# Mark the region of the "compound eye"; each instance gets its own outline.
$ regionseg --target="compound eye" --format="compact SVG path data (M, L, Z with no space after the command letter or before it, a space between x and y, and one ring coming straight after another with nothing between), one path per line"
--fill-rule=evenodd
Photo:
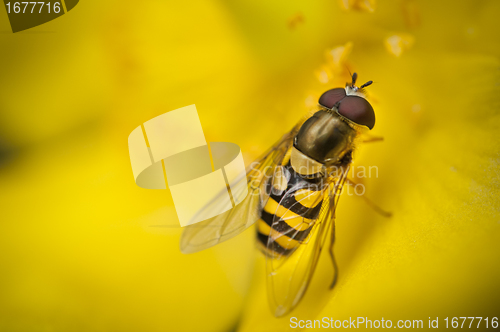
M366 126L370 129L374 128L375 120L375 114L373 109L369 102L365 99L361 97L357 96L348 96L342 100L338 108L338 111L341 115L357 124Z
M329 109L332 109L335 105L335 104L347 96L344 88L336 88L327 91L323 93L319 99L319 104Z

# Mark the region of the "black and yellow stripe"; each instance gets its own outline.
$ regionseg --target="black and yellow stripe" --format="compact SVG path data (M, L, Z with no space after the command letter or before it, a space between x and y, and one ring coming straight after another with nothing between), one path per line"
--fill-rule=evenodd
M286 189L278 194L272 192L268 200L261 213L261 217L257 223L257 238L266 253L272 252L279 255L289 255L299 247L302 243L308 239L312 227L320 212L322 203L322 192L317 184L318 179L307 179L303 178L299 175L289 165L285 167L291 174L291 176ZM267 249L269 238L272 238L272 245ZM292 188L303 188L297 190Z

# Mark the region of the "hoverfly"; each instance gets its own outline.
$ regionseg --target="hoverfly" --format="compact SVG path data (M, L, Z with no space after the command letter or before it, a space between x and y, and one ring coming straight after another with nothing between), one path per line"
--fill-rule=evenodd
M257 224L257 244L266 257L266 265L269 303L275 316L281 317L294 309L303 297L311 280L327 237L331 237L328 247L334 270L334 276L330 288L334 287L337 276L337 268L333 253L335 227L334 218L339 196L346 179L352 160L352 153L362 134L373 128L375 123L375 112L365 97L364 90L372 81L367 82L359 87L355 85L357 76L354 72L351 83L347 83L345 88L334 88L323 93L319 99L318 110L301 121L263 156L247 170L248 194L244 201L225 213L185 228L180 243L182 253L192 253L205 249L236 236L253 224Z

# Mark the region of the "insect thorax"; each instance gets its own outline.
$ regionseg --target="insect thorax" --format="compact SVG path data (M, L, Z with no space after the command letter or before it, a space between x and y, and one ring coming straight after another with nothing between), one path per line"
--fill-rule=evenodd
M298 174L309 177L322 172L324 173L326 168L333 166L341 167L351 162L351 156L357 132L334 113L322 110L317 112L302 125L295 139L291 154L291 165Z

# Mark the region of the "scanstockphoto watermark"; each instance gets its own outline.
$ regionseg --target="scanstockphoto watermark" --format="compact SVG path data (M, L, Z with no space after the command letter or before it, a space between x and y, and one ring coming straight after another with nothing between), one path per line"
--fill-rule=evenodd
M365 194L366 188L364 184L357 182L369 178L379 178L379 170L377 166L355 166L351 165L347 166L335 166L324 167L313 174L304 176L303 174L311 174L311 168L307 165L303 165L292 169L305 178L316 179L306 186L299 189L322 190L334 183L340 184L348 183L334 192L337 195L344 193L350 196L361 196ZM292 176L289 166L268 166L261 168L259 163L254 163L249 166L248 179L249 184L252 189L251 193L255 195L260 194L260 190L265 188L268 193L278 194L285 189ZM350 179L357 179L355 182ZM259 185L264 186L259 188Z
M341 320L328 317L323 317L322 319L310 320L300 320L296 317L290 317L290 327L294 329L296 328L300 329L327 328L348 329L367 328L392 328L411 329L424 328L424 320L400 320L394 321L384 318L373 320L366 317L358 317Z
M300 329L334 328L341 329L354 329L358 328L373 329L388 328L411 329L418 329L425 328L432 329L445 328L462 329L466 328L471 329L497 329L499 325L498 317L476 317L428 317L428 319L408 319L404 320L376 319L370 319L366 317L359 317L340 320L329 317L323 317L322 319L310 320L300 320L296 317L291 317L289 326L293 329L297 328Z

